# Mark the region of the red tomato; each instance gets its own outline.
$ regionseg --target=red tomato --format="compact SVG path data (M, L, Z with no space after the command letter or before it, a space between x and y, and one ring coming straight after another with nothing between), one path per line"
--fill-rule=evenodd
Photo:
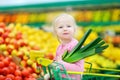
M27 67L27 69L31 74L33 71L33 69L31 67Z
M37 78L38 76L36 73L32 73L31 75L33 78Z
M13 80L10 78L5 78L5 80Z
M9 66L13 67L15 70L17 65L13 62L10 62Z
M14 80L15 76L12 74L8 74L6 77L11 79Z
M0 68L0 75L2 72L2 68Z
M22 70L22 74L24 77L28 77L30 74L28 70L26 69L24 69Z
M16 71L15 70L14 67L10 66L8 67L11 75L12 74Z
M34 78L26 78L23 80L37 80Z
M9 72L10 72L8 67L4 67L2 70L2 74L5 75L9 74Z
M9 58L5 58L3 61L6 67L7 66L8 66L10 62L8 59Z
M14 80L23 80L21 76L16 76Z
M1 62L4 58L4 56L0 54L0 60Z
M22 75L21 71L17 69L17 71L16 69L14 74L16 75L14 76L21 76Z
M3 68L5 66L4 63L5 62L0 61L0 68Z
M1 75L0 76L0 80L5 80L5 76Z

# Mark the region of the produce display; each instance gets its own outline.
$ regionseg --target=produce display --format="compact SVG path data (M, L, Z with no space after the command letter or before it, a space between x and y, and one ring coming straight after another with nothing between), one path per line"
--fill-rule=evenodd
M31 49L32 50L37 51L41 52L41 51L40 47L30 43L25 40L24 41L24 37L25 35L21 32L13 29L16 27L9 25L10 26L6 26L4 23L0 23L0 37L1 35L0 40L0 80L36 80L37 77L39 77L39 73L42 71L38 68L42 67L39 65L37 65L37 63L31 60L29 54ZM54 55L53 57L53 54L48 53L50 54L45 54L45 58L53 59Z
M55 35L51 31L51 24L54 18L59 14L63 13L63 11L59 11L55 10L56 11L48 12L44 12L39 11L33 12L26 11L20 12L21 11L5 12L0 12L0 64L0 80L35 80L40 77L39 74L42 73L41 67L42 66L37 64L37 62L31 59L30 58L30 53L32 49L35 54L37 50L40 53L44 53L44 57L48 59L53 60L56 52L56 49L59 44L59 43ZM120 17L120 9L118 8L107 8L105 9L90 9L78 10L76 9L71 12L68 12L74 17L75 17L77 24L78 24L77 31L75 34L75 38L79 40L81 40L85 33L88 29L92 29L91 33L87 38L85 42L80 44L80 46L84 46L86 47L81 50L78 51L83 52L86 54L81 57L74 59L75 60L85 58L85 61L88 62L92 63L92 68L102 68L119 69L120 67L120 57L119 59L120 53L120 35L119 37L120 31L120 23L119 25ZM77 49L74 49L70 55L66 56L68 52L67 52L63 55L63 59L69 62L71 62L74 60L71 60L76 57L75 53L73 56L72 53L76 52L77 55ZM98 46L100 46L106 43L110 46L105 49L102 53L103 48L100 52L100 54L95 54L94 56L95 51L98 51L98 49L99 48L90 44L94 43ZM89 68L90 67L86 64L85 63L85 68ZM69 59L67 58L71 56L71 54L73 58ZM91 49L91 48L95 47L97 50ZM97 44L97 42L101 42L102 42ZM105 41L101 41L102 39ZM100 36L99 38L97 37Z
M40 68L42 67L35 62L31 60L29 55L30 51L31 50L44 51L45 57L46 58L53 60L53 59L55 55L56 49L59 43L57 39L51 32L47 32L41 29L40 29L26 25L18 24L13 24L5 25L5 23L0 23L0 61L0 80L3 80L8 78L18 80L16 79L23 80L33 80L39 77L39 73L41 72ZM101 67L108 68L116 68L120 65L120 61L119 56L120 51L119 47L113 47L115 46L111 43L107 43L109 44L109 46L101 55L97 54L93 56L87 58L84 60L90 62L93 64L93 68L97 68ZM78 27L77 32L75 36L79 41L83 36L87 29L87 28ZM84 44L85 45L94 40L93 39L94 37L94 39L98 37L98 35L95 31L94 28L93 30L87 39ZM13 67L9 67L9 65L13 65ZM14 71L11 71L14 66ZM116 28L118 28L117 26ZM87 67L86 65L85 67Z
M35 11L37 12L29 12L25 11L21 12L17 11L18 12L10 12L10 13L8 12L0 13L0 22L10 23L14 23L29 24L40 24L38 25L42 24L51 23L51 21L59 14L64 12L60 11L48 12L47 13L43 11L44 12ZM119 20L119 15L120 9L118 8L113 8L109 9L96 9L98 10L91 9L79 10L75 10L69 13L75 17L76 21L81 23L82 22L87 22L88 25L89 23L90 22L95 22L95 24L99 23L100 22L106 23L109 22L107 23L112 22L119 22L120 18Z

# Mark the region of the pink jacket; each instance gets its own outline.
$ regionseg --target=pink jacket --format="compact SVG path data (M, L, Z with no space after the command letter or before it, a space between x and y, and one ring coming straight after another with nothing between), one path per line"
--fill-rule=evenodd
M67 71L74 71L83 72L84 70L84 60L81 60L77 62L73 63L69 63L65 62L62 60L58 61L62 64L63 64ZM57 60L58 57L62 56L62 54L63 54L65 50L71 51L76 45L78 42L76 39L71 39L73 40L69 43L65 45L62 44L58 46L56 53L55 61L56 60ZM76 79L74 80L80 80L80 74L79 76L77 75L71 75L69 76Z

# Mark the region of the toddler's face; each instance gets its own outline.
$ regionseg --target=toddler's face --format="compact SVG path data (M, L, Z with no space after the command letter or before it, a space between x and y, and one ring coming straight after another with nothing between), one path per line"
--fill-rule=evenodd
M75 30L75 25L74 21L69 18L65 18L64 20L63 18L61 19L60 20L56 22L55 29L56 33L59 39L60 38L61 40L70 39L73 37Z

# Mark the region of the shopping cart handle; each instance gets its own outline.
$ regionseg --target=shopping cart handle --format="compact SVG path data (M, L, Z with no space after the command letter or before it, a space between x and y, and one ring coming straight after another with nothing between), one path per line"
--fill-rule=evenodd
M53 60L48 59L44 58L37 58L38 65L39 64L40 64L44 66L48 66L48 65L52 64Z

